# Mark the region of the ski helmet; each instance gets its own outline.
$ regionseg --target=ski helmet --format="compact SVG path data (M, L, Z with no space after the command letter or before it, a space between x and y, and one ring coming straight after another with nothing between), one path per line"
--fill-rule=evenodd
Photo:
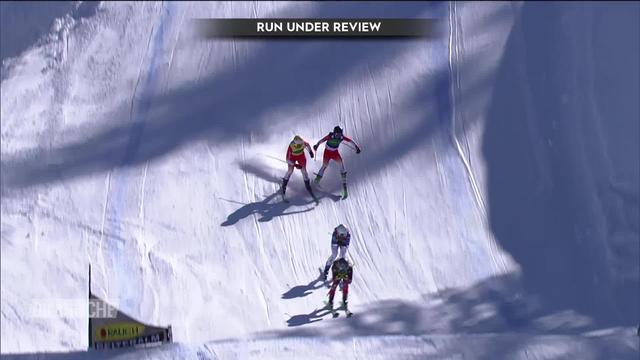
M304 141L301 137L302 136L296 135L295 135L293 139L293 142L296 144L301 145L305 142Z
M339 126L335 126L333 130L334 133L337 134L342 134L343 132L342 128Z
M340 224L334 230L337 237L341 239L345 239L349 236L349 232L347 228L342 224Z

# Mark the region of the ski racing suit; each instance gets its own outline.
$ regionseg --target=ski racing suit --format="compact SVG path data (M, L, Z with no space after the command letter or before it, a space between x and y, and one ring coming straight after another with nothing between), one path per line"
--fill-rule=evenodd
M349 284L353 281L353 267L349 264L346 271L340 271L337 266L338 260L332 265L332 282L329 293L329 304L333 304L333 301L337 287L342 281L342 301L346 306L348 299Z
M311 148L309 144L305 140L304 144L297 144L292 141L289 145L286 155L286 160L288 165L288 170L285 176L285 179L289 179L295 167L300 169L303 175L304 180L309 180L308 174L306 168L306 157L303 150L307 149L313 158L313 153Z
M331 254L327 260L325 265L324 272L325 276L326 276L331 266L336 259L337 258L345 258L346 253L348 249L350 242L350 232L344 240L338 238L336 232L334 231L331 242Z
M288 147L286 155L286 160L288 165L288 169L286 174L282 181L281 190L283 197L286 192L287 185L295 167L301 170L306 188L310 195L317 201L317 199L310 186L310 182L306 168L306 157L304 153L305 149L309 151L310 156L313 158L313 152L309 144L304 140L302 144L298 144L293 141L291 141Z
M326 142L325 149L323 155L323 164L319 171L317 175L318 179L322 177L330 161L333 160L339 163L341 167L341 173L344 179L346 176L346 171L343 160L340 154L338 149L341 142L344 141L354 144L356 148L356 152L359 153L360 149L358 145L355 141L348 137L340 133L330 133L320 140L318 142L315 146L316 150L321 143Z

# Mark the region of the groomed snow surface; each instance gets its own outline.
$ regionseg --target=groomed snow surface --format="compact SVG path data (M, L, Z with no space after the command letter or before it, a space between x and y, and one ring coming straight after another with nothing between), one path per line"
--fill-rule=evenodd
M37 305L87 300L88 265L92 265L92 291L144 323L173 326L175 344L155 348L104 353L103 358L294 359L304 358L421 359L638 359L640 349L636 329L640 319L639 160L639 3L383 2L182 2L17 4L2 3L1 164L1 350L4 358L98 358L87 347L87 314L36 314ZM431 38L392 40L202 40L194 32L189 20L206 17L345 17L432 18L439 25ZM296 133L313 144L337 124L363 146L361 155L343 146L350 190L348 200L337 199L341 182L335 164L326 173L317 207L306 194L299 171L289 181L290 204L281 203L276 191L287 167L283 160L287 144ZM330 232L341 222L353 231L349 256L355 263L350 305L355 317L333 319L320 309L328 291L315 279L329 252ZM308 159L309 172L318 171L321 162Z

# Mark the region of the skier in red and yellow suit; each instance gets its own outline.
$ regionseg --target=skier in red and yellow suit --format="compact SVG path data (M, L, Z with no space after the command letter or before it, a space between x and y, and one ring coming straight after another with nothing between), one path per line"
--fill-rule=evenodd
M286 174L282 181L282 196L284 197L289 179L295 168L301 169L306 189L317 203L318 201L311 188L308 173L306 169L306 158L304 150L307 149L312 159L314 154L309 144L298 135L296 135L290 143L286 155L286 160L288 165L288 169Z

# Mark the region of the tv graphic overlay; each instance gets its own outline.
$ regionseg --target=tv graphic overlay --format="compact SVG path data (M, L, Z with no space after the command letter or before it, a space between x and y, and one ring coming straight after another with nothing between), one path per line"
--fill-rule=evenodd
M435 19L293 19L289 18L277 19L248 19L230 18L228 19L194 19L194 24L198 32L203 38L261 38L316 37L429 37L434 36L434 29Z
M116 309L115 316L111 318L103 317L89 318L89 348L96 350L135 347L143 345L159 344L172 342L172 333L171 326L166 327L150 326L134 319ZM98 302L104 303L99 307L111 307L95 295L91 294L91 301L95 303Z
M89 268L89 317L88 330L89 342L88 346L90 350L102 350L132 347L144 347L173 342L171 325L166 327L152 326L141 322L129 316L103 300L91 292L91 268Z

